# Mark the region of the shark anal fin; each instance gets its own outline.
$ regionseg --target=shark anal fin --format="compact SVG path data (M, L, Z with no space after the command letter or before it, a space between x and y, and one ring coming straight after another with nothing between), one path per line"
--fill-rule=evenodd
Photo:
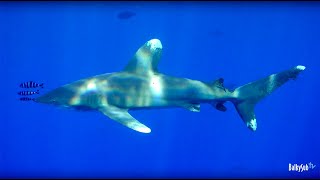
M224 112L228 109L224 106L224 102L214 102L210 103L213 107L220 111Z
M116 121L127 127L139 132L144 133L150 133L151 131L152 130L140 122L130 115L126 109L122 109L114 106L108 106L106 108L100 109L100 110L103 114Z
M186 104L182 105L182 107L187 109L188 110L192 111L193 112L200 112L200 104L195 104L189 103L191 104Z
M215 107L217 110L225 112L227 109L223 104L224 103L217 103L215 106Z

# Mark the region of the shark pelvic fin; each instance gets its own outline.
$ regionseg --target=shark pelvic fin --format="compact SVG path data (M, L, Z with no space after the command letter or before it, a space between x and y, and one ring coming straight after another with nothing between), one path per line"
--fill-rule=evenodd
M100 110L103 114L127 127L139 132L144 133L150 133L151 131L151 129L141 123L130 115L126 109L122 109L114 106L109 106Z
M189 103L191 104L186 104L182 105L182 107L193 112L200 112L200 104L195 104Z
M146 74L154 72L158 72L157 66L162 54L162 45L160 40L156 39L151 39L138 49L133 58L132 58L124 69L124 71L143 75Z

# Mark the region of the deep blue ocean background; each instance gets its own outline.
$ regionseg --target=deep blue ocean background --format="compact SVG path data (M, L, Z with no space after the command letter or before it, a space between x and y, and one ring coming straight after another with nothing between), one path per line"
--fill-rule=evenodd
M320 42L320 2L150 2L0 2L0 71L1 83L0 156L0 177L85 177L170 178L185 177L190 178L247 177L320 177L320 120L319 116ZM150 134L138 133L119 124L98 112L80 112L37 103L20 101L17 92L21 90L19 83L32 80L45 83L45 88L41 90L42 94L65 84L84 78L109 72L121 71L141 45L153 38L161 39L163 52L159 67L160 72L174 76L206 81L212 81L220 77L224 78L226 87L233 88L298 65L306 65L306 70L294 81L290 81L259 103L255 109L258 125L257 132L250 131L242 121L231 103L225 103L229 111L221 112L207 104L202 104L200 113L196 113L180 108L129 111L137 119L152 129ZM312 162L316 167L305 172L293 172L288 169L289 164L306 164ZM123 12L132 12L132 17L117 16Z

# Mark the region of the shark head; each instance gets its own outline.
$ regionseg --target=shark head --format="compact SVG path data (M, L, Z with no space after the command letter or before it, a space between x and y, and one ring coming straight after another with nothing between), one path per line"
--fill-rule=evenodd
M69 104L70 99L74 96L74 92L70 89L67 87L61 87L56 89L55 89L41 96L37 97L34 101L39 103L50 104L59 106L60 105L64 105L64 106Z

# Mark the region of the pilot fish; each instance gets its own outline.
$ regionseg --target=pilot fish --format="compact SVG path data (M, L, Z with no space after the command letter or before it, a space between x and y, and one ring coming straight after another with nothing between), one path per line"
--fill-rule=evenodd
M21 96L20 101L32 101L30 100L34 101L35 99L36 98L23 97L22 98Z
M39 90L35 91L19 91L18 94L22 96L26 96L30 95L39 94Z
M39 87L43 88L44 83L39 84L35 82L31 81L29 81L27 82L21 83L20 86L22 88L35 88Z

